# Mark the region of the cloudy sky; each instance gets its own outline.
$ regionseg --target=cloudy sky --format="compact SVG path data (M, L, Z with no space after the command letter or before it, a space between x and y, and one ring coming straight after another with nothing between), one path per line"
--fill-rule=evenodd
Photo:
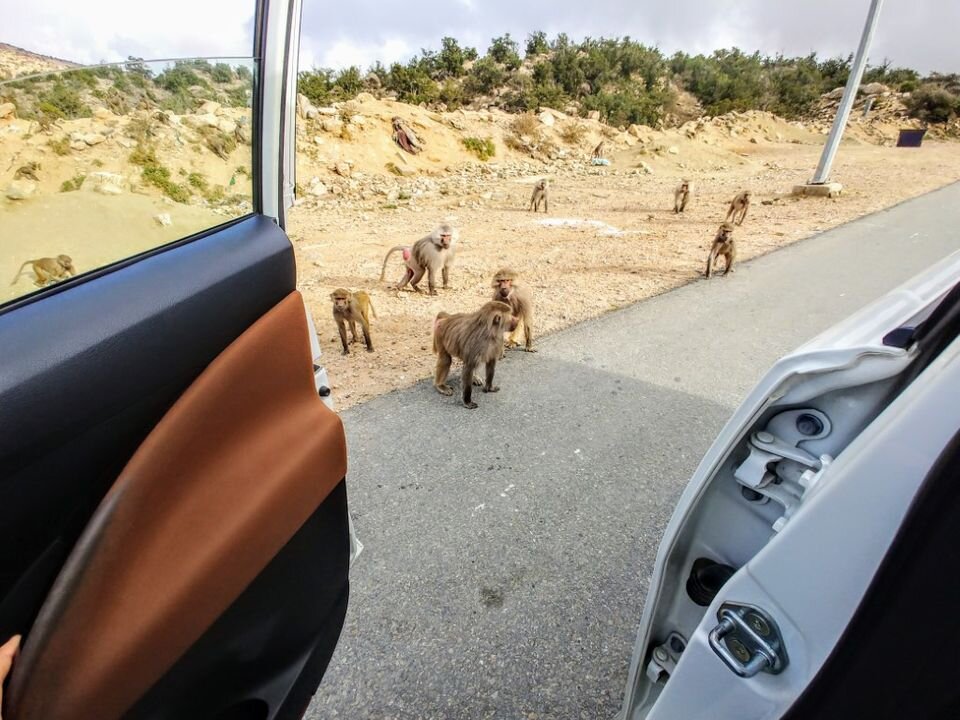
M733 46L770 53L845 55L856 46L869 0L646 0L429 0L328 2L304 0L301 67L338 67L404 60L423 48L436 48L442 35L450 35L483 51L491 37L508 32L522 41L530 31L565 32L573 38L627 35L667 51L708 52L716 48ZM78 62L115 61L133 55L147 58L250 55L253 3L246 0L165 0L161 3L146 3L139 0L0 0L0 41ZM960 46L955 38L960 22L960 3L956 0L885 0L870 60L877 63L885 59L926 72L932 70L960 72Z

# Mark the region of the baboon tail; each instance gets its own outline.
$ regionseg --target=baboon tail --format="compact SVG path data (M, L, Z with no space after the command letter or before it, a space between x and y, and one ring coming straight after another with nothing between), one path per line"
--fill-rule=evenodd
M19 270L12 280L11 285L14 285L19 278L23 274L25 267L33 261L25 261L21 266Z
M385 275L386 269L389 259L393 253L399 251L403 251L405 246L399 245L390 249L385 257L381 273L380 280L382 283L385 279Z

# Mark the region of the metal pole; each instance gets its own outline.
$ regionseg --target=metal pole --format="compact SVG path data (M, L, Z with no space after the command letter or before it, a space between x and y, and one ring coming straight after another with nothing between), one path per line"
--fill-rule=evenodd
M827 182L833 161L854 103L866 64L869 48L877 23L882 0L872 0L861 39L836 116L811 184L823 184Z

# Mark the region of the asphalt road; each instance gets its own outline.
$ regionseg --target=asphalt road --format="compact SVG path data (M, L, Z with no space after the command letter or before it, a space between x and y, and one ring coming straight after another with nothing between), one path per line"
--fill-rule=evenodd
M775 359L960 246L960 183L741 265L731 277L699 282L542 339L539 354L511 353L498 368L499 394L479 394L480 409L469 412L423 383L344 412L350 453L349 490L357 531L366 548L354 567L351 604L339 647L309 713L309 718L506 718L541 719L611 718L619 709L634 638L659 538L686 480L736 405Z

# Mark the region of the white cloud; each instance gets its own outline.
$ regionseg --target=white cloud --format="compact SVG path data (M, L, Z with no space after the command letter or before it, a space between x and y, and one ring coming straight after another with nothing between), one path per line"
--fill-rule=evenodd
M302 70L318 68L339 68L355 66L365 69L376 59L388 65L393 62L406 60L417 52L418 48L411 46L406 40L397 37L387 38L378 42L364 42L345 38L341 38L329 44L320 43L308 36L304 36L301 41L300 66Z
M77 0L71 3L60 0L0 0L0 15L3 19L0 40L37 52L85 64L126 59L130 54L147 58L205 56L249 56L252 52L253 3L234 0L164 0L158 3L147 3L136 0Z

